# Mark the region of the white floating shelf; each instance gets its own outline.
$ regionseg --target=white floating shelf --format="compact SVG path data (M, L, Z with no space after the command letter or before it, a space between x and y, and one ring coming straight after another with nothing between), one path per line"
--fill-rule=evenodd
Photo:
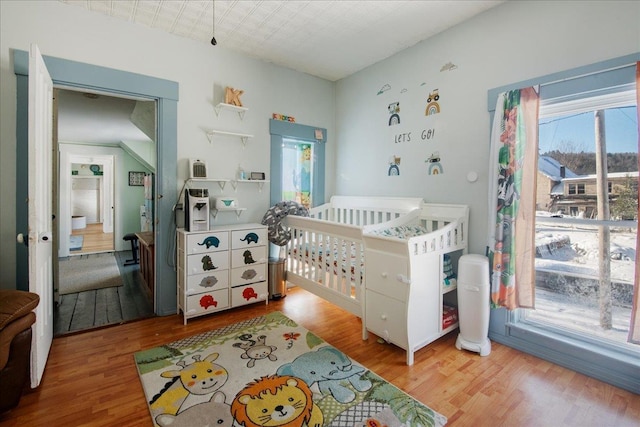
M234 190L237 190L237 185L241 183L253 183L258 185L259 189L260 193L261 192L265 183L269 183L271 181L267 180L233 180L232 179L231 184L233 186Z
M204 178L190 178L186 181L189 183L194 183L201 182L199 183L213 182L217 182L221 189L223 191L226 184L232 180L226 179Z
M218 103L214 108L215 111L217 116L219 115L221 110L228 110L237 112L241 120L243 120L245 114L247 110L249 109L245 107L241 107L230 104L222 103Z
M214 134L215 135L237 137L241 139L243 143L245 146L248 139L253 137L253 135L225 131L215 130L211 130L207 132L207 136L209 140L210 143L212 143Z
M230 207L228 208L212 208L211 211L213 218L215 219L218 213L223 212L235 212L239 219L240 215L248 208L240 208Z

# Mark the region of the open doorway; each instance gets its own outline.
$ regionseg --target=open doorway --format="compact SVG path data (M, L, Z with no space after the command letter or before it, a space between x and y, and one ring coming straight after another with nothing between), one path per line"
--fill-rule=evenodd
M115 250L113 226L114 218L113 203L114 199L113 172L114 156L85 156L71 155L70 164L60 166L64 174L70 166L71 172L70 188L58 193L62 195L69 194L69 197L61 197L68 201L71 215L71 224L69 238L69 256L78 256L94 253L111 252ZM66 237L61 235L59 240L66 243ZM68 221L68 217L61 217L61 221Z
M91 93L59 88L56 92L57 109L58 175L57 192L58 220L58 233L57 306L54 317L54 335L61 335L134 320L154 315L153 284L145 283L145 278L140 275L138 246L134 240L138 233L153 231L153 200L147 196L153 192L143 186L145 182L152 183L156 165L156 112L155 101L117 97L104 93Z
M174 205L179 195L174 181L177 174L177 126L179 87L177 82L125 71L44 55L44 61L47 65L55 88L72 87L76 90L90 90L150 100L155 108L157 135L153 154L157 159L157 166L153 187L154 192L152 205L154 224L161 233L151 232L154 238L153 265L154 277L152 281L154 285L154 313L162 316L174 314L176 307L174 261L169 257L175 240ZM28 138L28 108L29 52L22 50L13 50L13 64L17 82L16 161L19 166L29 162ZM16 234L28 233L28 205L25 201L29 179L28 168L17 168L16 173ZM16 289L29 290L29 253L26 246L16 245ZM58 242L57 219L53 224L53 244ZM57 257L53 256L54 281L57 277ZM58 143L54 140L54 152L58 153ZM58 171L54 169L54 181L59 175ZM51 199L54 204L58 201L56 196ZM58 212L57 205L52 212ZM57 183L52 187L57 191ZM115 209L121 204L116 203ZM54 93L54 106L56 101Z

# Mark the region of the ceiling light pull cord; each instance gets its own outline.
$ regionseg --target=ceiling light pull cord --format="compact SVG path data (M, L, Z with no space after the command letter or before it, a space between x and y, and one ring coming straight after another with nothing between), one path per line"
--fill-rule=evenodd
M217 41L215 37L215 4L214 0L212 0L212 35L211 44L215 46L216 44L217 46Z

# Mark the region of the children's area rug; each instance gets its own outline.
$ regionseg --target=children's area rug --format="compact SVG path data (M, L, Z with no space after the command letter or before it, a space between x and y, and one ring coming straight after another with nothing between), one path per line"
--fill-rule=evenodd
M340 427L444 426L447 418L434 411L370 371L278 311L137 353L134 357L155 426L198 426L240 427L273 426L311 427L330 426Z

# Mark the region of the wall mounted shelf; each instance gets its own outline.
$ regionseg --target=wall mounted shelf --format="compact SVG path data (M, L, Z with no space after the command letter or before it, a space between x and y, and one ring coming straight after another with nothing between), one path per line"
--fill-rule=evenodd
M253 137L253 135L246 134L240 133L232 132L217 130L211 130L207 131L207 136L211 144L213 140L213 136L216 135L236 137L240 138L242 140L243 146L246 146L246 143L248 139Z
M232 179L231 184L233 186L234 190L238 190L237 189L238 184L245 183L250 183L257 184L259 188L260 193L261 192L265 183L269 183L271 181L267 180L233 180Z
M243 212L247 210L247 208L228 207L230 208L212 208L211 210L211 214L215 220L218 213L223 212L235 212L238 218L239 218L242 213Z
M249 109L245 107L241 107L229 104L223 103L218 103L214 108L217 117L220 113L220 111L224 110L228 110L237 112L240 119L242 121L247 110Z
M226 184L227 183L231 181L232 180L226 179L225 179L203 178L188 178L185 184L189 185L193 183L204 183L213 182L218 183L219 186L223 191Z

